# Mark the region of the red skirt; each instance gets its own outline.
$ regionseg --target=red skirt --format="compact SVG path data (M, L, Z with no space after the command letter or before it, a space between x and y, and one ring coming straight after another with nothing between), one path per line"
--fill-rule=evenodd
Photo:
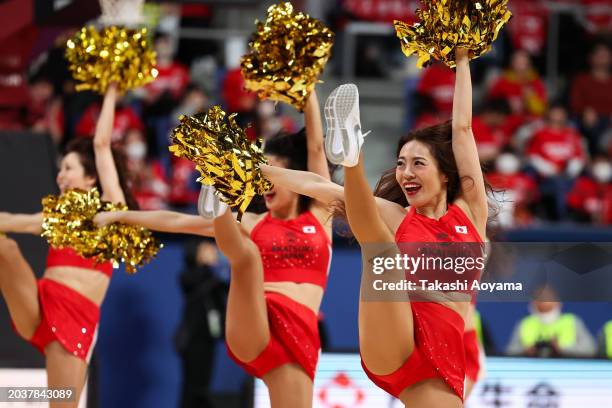
M465 362L463 341L464 323L463 318L455 311L445 306L431 302L411 302L414 326L415 345L412 354L400 368L391 374L379 376L369 371L362 360L362 367L370 379L378 386L397 398L404 389L421 381L432 378L441 378L462 401L464 396Z
M480 351L478 339L477 335L476 330L471 330L464 333L465 356L466 364L466 377L473 382L477 381L480 370Z
M44 355L47 344L57 340L68 352L85 361L89 360L90 354L95 342L95 336L99 320L99 307L90 300L67 286L55 281L43 278L37 281L41 320L34 334L28 341Z
M243 362L236 357L227 345L228 355L250 375L260 378L272 370L284 364L295 363L302 367L313 380L320 352L320 341L318 329L318 320L316 314L309 308L283 295L267 291L265 295L270 332L270 340L265 349L253 360L249 362Z

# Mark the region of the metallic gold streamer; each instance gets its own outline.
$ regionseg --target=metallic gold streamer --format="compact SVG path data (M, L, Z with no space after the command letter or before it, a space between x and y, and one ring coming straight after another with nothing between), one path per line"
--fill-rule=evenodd
M70 247L82 256L88 258L95 258L98 263L111 261L116 268L120 262L125 262L127 273L136 273L136 268L142 266L153 258L162 246L153 236L150 231L142 227L119 223L114 223L98 229L92 220L99 211L127 210L125 204L113 204L101 201L99 193L95 188L89 191L74 189L66 192L60 196L49 195L43 199L43 214L42 235L52 247Z
M398 38L400 38L402 50L406 56L418 55L417 66L421 68L430 64L433 58L443 62L452 68L456 67L455 50L458 47L468 48L470 59L477 58L490 50L492 44L496 39L502 27L508 22L512 15L507 6L508 0L421 0L423 8L417 9L416 13L420 21L412 25L396 20L394 24Z
M111 82L117 82L121 92L139 87L154 80L158 73L155 68L156 56L148 39L146 29L130 29L113 26L103 28L99 30L91 26L83 28L67 41L66 56L74 79L81 83L76 86L77 91L90 90L104 94Z
M256 30L249 45L251 50L241 60L242 73L246 82L246 89L257 92L261 99L269 99L287 103L302 111L310 93L314 88L331 54L334 34L319 21L301 12L296 12L290 2L281 2L281 4L270 6L265 22L256 21Z
M173 154L179 157L184 157L196 164L196 168L201 174L198 181L205 184L214 186L220 198L230 206L238 209L239 219L246 210L253 197L257 194L262 194L271 188L271 184L263 176L258 166L266 162L261 145L261 139L256 144L249 141L243 129L239 127L235 120L236 114L232 114L225 120L226 113L218 106L214 106L208 112L192 116L180 116L180 123L172 132L172 145L168 148Z

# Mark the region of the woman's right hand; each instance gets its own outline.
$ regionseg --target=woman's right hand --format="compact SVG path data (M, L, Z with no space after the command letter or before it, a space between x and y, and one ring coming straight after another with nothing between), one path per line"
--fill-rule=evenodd
M99 227L104 227L108 225L116 222L120 222L123 211L104 211L96 214L93 221Z

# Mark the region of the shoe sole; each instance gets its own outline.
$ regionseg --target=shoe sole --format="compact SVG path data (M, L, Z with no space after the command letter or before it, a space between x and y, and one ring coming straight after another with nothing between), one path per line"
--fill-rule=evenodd
M351 148L353 145L359 152L361 140L359 136L361 133L361 125L357 123L351 126L350 121L350 116L355 106L359 101L359 96L357 87L353 84L344 84L334 90L326 100L324 111L327 125L325 145L326 154L330 162L337 165L345 164L348 160L353 165L354 157L347 157L356 155Z
M212 219L216 218L220 216L225 212L226 208L226 204L221 202L220 198L215 195L215 187L207 185L202 185L200 193L198 199L198 213L204 218L208 219Z

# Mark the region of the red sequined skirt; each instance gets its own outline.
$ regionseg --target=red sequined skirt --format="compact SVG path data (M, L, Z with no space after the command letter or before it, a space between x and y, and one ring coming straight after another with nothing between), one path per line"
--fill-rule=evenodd
M265 349L253 360L249 362L240 361L227 346L229 356L250 375L260 378L270 371L284 364L295 363L302 367L313 380L320 351L320 341L318 329L318 320L316 314L309 308L281 294L266 292L265 296L270 330L270 340Z
M464 392L465 366L464 345L463 341L464 323L463 318L455 311L438 303L426 302L411 302L414 326L415 345L412 354L399 369L389 375L377 375L369 371L362 360L362 367L370 379L378 386L397 398L404 389L421 381L432 378L441 378L451 389L458 396L463 400Z
M32 337L28 341L43 354L47 345L56 340L70 353L83 360L88 361L95 341L95 335L99 320L99 307L90 300L69 287L55 281L43 278L37 281L41 318L40 323Z
M466 377L475 383L477 381L480 370L480 351L478 339L477 334L475 330L471 330L464 333L465 356L466 364Z

